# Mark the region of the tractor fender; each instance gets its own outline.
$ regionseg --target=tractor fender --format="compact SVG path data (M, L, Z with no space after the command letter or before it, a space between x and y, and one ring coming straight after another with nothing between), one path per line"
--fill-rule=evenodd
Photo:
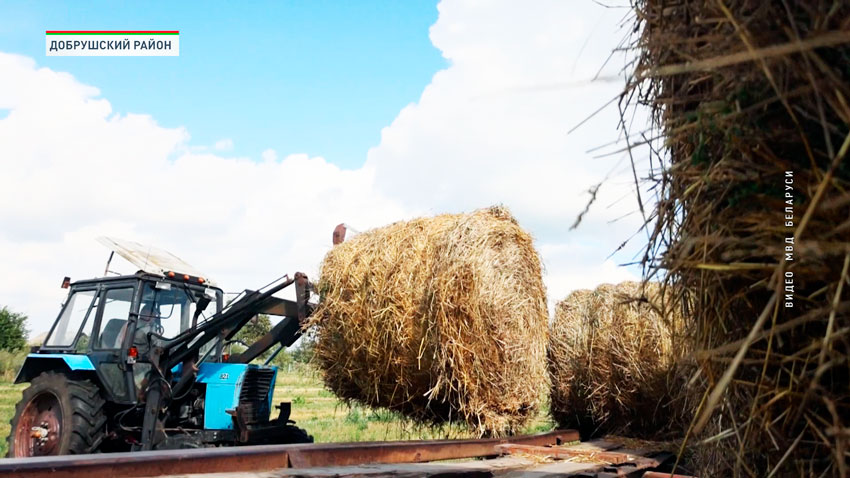
M44 372L50 371L55 372L94 372L95 368L89 357L84 355L68 354L38 354L32 353L27 356L16 378L14 383L30 382L34 378Z

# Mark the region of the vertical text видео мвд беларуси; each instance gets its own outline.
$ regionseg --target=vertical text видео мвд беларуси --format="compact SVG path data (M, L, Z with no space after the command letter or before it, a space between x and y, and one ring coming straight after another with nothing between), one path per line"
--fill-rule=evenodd
M784 253L784 259L785 263L793 261L794 247L795 241L793 232L794 224L793 185L793 171L786 171L784 179L784 201L785 205L784 210L785 228L791 228L792 233L785 236ZM784 304L785 308L792 308L794 304L794 275L793 271L784 270Z

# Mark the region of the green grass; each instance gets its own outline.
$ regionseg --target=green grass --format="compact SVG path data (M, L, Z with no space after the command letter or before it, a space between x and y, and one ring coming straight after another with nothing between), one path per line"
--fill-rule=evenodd
M296 421L298 426L303 428L313 435L316 442L371 441L420 439L463 438L471 436L464 426L457 424L438 427L423 426L405 419L398 414L387 410L374 410L356 405L349 407L324 388L317 373L308 368L301 372L280 373L277 380L273 402L292 401L292 411L291 418ZM535 418L527 426L523 433L534 433L551 430L555 427L548 417L548 408L544 406Z
M471 436L462 425L430 427L415 424L388 410L373 410L357 406L348 407L324 388L317 373L307 367L287 373L284 369L278 374L273 403L292 401L291 419L314 436L316 442L372 441L422 439L463 438ZM0 382L0 451L0 456L5 456L7 446L5 438L10 432L9 422L25 385L15 385ZM523 432L533 433L551 430L553 426L544 407Z
M7 443L6 439L10 431L10 421L14 413L16 403L20 400L22 392L26 387L26 385L15 385L8 382L0 383L0 457L5 457L7 450Z

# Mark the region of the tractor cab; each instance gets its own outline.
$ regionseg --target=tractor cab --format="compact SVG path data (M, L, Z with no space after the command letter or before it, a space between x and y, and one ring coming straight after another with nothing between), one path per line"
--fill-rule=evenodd
M135 403L143 379L151 365L137 360L140 355L146 356L156 342L174 338L194 327L193 318L197 315L201 323L221 310L223 306L223 294L220 289L207 285L205 279L169 271L162 275L140 271L134 275L102 278L79 281L72 284L67 298L43 345L28 357L16 379L16 383L29 382L45 370L94 371L110 399L116 403ZM208 354L208 362L221 361L221 340L210 341L201 353Z

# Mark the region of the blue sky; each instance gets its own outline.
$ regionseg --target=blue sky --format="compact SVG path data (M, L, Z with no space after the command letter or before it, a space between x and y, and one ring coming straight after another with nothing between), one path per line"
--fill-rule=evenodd
M164 127L186 126L191 135L190 145L211 145L222 139L232 139L235 148L225 154L258 158L264 149L322 157L343 168L357 168L365 161L367 150L379 143L381 128L387 126L404 106L417 100L435 72L448 66L430 40L427 32L438 16L435 0L333 2L315 1L191 2L0 2L0 51L29 55L41 66L71 73L82 83L97 86L118 113L150 113ZM45 57L43 31L51 29L180 29L180 57L159 57Z
M104 235L150 244L175 253L230 291L256 287L284 274L302 271L315 278L335 226L343 221L360 231L419 216L466 211L503 203L534 237L544 263L550 304L576 289L634 278L640 271L616 267L635 258L634 246L609 257L641 225L627 153L595 158L601 145L620 150L616 104L583 121L623 90L618 81L590 81L606 63L602 77L613 78L628 58L605 61L623 37L623 9L608 8L592 0L441 0L380 2L359 1L122 3L118 2L0 2L0 270L16 270L14 275L0 273L0 304L30 315L34 333L48 328L65 293L57 286L62 277L89 278L102 273L107 251L95 239ZM45 30L181 30L179 57L45 57ZM588 189L608 178L578 230L569 229L588 203ZM155 202L122 200L131 191L142 191ZM234 150L212 150L216 141L232 139ZM266 149L275 150L277 160L261 160ZM566 133L581 122L580 131Z

